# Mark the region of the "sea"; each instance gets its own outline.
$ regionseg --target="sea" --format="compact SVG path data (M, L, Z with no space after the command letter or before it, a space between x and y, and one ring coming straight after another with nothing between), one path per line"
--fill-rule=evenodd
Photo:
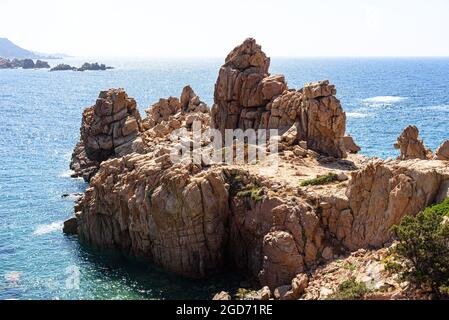
M242 275L237 272L228 272L204 281L186 279L166 273L146 262L114 252L100 251L79 244L76 238L63 235L61 230L63 221L73 215L74 196L61 197L83 192L87 185L82 180L70 178L69 163L73 148L78 139L83 109L94 104L100 90L119 87L124 88L129 96L136 99L141 113L162 97L180 96L183 87L189 83L203 101L212 106L214 85L223 59L207 58L203 59L105 59L98 62L113 66L114 70L79 72L49 72L45 70L0 70L0 299L210 299L217 291L230 290L247 285ZM347 131L362 148L362 154L384 158L395 158L398 154L393 145L401 131L410 124L416 125L425 144L433 149L449 138L449 58L280 58L272 57L271 74L285 74L290 88L300 88L307 82L328 79L337 87L337 94L347 115ZM95 63L95 59L69 58L49 61L53 65L64 62L78 67L86 61Z

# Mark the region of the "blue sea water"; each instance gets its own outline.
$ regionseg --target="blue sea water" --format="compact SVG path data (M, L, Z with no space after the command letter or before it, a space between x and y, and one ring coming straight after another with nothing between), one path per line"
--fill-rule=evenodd
M97 252L81 246L75 238L63 236L60 223L73 214L73 200L63 199L60 195L82 192L86 186L83 181L69 178L68 164L72 150L79 137L82 110L94 103L99 91L113 87L122 87L137 100L141 112L161 97L179 96L184 85L190 84L203 100L211 104L213 97L213 88L222 59L130 61L122 60L101 61L117 68L106 72L49 72L45 70L0 70L0 299L151 299L210 298L213 293L224 288L239 286L239 276L228 275L207 281L192 281L167 274L145 263L111 252ZM364 154L382 157L395 157L397 153L392 146L402 129L410 124L417 125L426 144L434 150L443 140L449 139L449 58L379 59L364 58L318 59L273 59L271 73L284 73L291 87L302 87L304 83L329 78L337 87L338 95L348 116L347 130L362 148ZM65 284L79 271L80 278L79 288L70 288ZM71 65L81 65L82 60L66 59Z

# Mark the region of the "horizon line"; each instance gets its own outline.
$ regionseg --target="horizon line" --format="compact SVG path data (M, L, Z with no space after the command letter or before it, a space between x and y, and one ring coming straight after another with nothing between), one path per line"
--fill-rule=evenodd
M377 56L359 55L361 56L353 55L355 56L348 55L322 56L318 55L316 56L276 55L272 55L268 58L275 59L374 59L388 59L395 58L399 59L434 58L449 58L449 55L419 55L415 56L401 55L381 55ZM223 59L223 60L227 57L214 55L206 56L195 56L191 55L181 56L160 55L150 56L143 56L121 55L113 56L91 55L78 55L64 54L68 56L60 58L61 59L91 58L102 59Z

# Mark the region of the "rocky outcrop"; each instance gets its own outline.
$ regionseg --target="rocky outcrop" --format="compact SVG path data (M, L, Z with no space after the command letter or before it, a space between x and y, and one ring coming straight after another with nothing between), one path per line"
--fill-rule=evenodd
M0 58L0 69L8 69L12 68L12 65L10 60L8 59Z
M181 106L181 110L185 113L198 112L204 113L208 113L209 112L209 108L208 107L205 103L201 101L199 95L198 97L190 86L186 86L183 90L180 99Z
M311 206L303 205L298 207L287 204L279 198L269 198L259 201L236 195L242 186L236 186L236 176L247 184L247 173L220 168L203 172L193 165L172 165L166 155L155 153L142 155L131 155L103 162L100 171L92 178L91 185L81 203L78 222L80 239L103 248L113 248L149 258L158 265L169 271L193 277L203 277L214 273L228 265L238 267L259 278L261 283L273 287L279 286L318 261L323 234L318 217Z
M58 71L75 71L78 69L75 67L73 67L67 64L58 64L58 65L50 69L51 72Z
M35 65L33 60L29 59L23 59L21 63L21 67L24 69L31 69L35 68Z
M343 139L343 144L345 149L348 153L357 154L360 150L361 152L361 148L356 144L351 136L344 136Z
M35 64L35 68L40 69L48 69L50 68L50 64L49 66L48 62L40 60L37 60Z
M361 249L353 252L349 255L340 257L340 259L319 267L311 273L308 283L300 299L307 300L323 300L349 298L339 295L339 287L344 283L350 281L364 286L366 290L363 297L358 297L358 299L369 300L427 300L431 299L432 293L421 288L415 288L408 282L397 276L397 273L388 270L387 265L392 262L390 247L374 250Z
M89 63L85 62L81 67L76 69L76 71L103 71L113 69L113 67L107 66L105 64L93 63Z
M51 71L81 71L79 72L86 71L103 71L113 69L113 67L107 66L105 64L93 63L88 63L86 62L79 68L71 66L67 64L60 64L50 70Z
M436 160L440 160L449 161L449 139L439 146L435 153L435 158Z
M74 217L65 221L63 225L63 232L68 235L75 235L78 233L77 230L78 226L77 219Z
M189 86L184 89L180 97L163 98L146 111L147 117L141 120L134 101L121 89L102 92L96 104L84 111L81 132L81 139L74 152L72 167L79 175L90 181L90 186L76 207L76 229L70 221L68 229L77 231L80 240L100 248L114 249L146 258L167 271L191 277L206 277L225 268L238 269L273 291L278 299L296 299L305 293L311 280L306 274L348 252L367 247L382 247L393 239L389 229L405 215L415 214L447 192L449 169L446 162L415 159L407 161L382 161L349 154L347 159L336 159L358 150L351 137L345 137L345 115L337 98L335 87L326 81L307 84L301 90L287 90L284 77L268 75L269 60L253 40L249 39L231 52L220 72L215 91L215 105L211 113L213 126L222 130L229 128L283 128L280 138L279 169L273 174L262 173L257 165L233 165L183 162L173 163L170 158L172 147L180 145L190 149L193 139L192 122L199 119L202 131L210 126L210 115L207 107ZM171 140L170 133L179 128L185 129L180 141ZM330 174L336 178L323 184L315 183ZM412 145L416 139L401 139L401 145ZM414 147L406 147L404 154L410 154ZM314 183L303 184L308 176ZM205 140L200 142L203 147L209 146ZM271 296L264 289L263 296Z
M129 153L143 151L143 142L140 136L141 130L141 120L135 100L127 96L126 92L122 89L113 89L101 92L94 106L86 109L83 113L82 125L80 130L81 136L80 141L77 145L72 156L71 169L75 171L75 176L80 176L88 181L96 171L100 163L112 157L119 157Z
M173 131L182 127L190 130L192 126L193 122L197 121L202 124L203 130L210 127L210 114L208 106L197 96L190 86L186 86L183 90L180 98L172 97L160 100L145 111L147 115L142 124L145 130L145 141L148 146L159 144L163 141L169 139L170 135Z
M449 170L444 164L437 161L427 161L412 160L399 162L385 163L379 162L368 165L365 169L353 173L347 192L350 211L340 211L336 225L336 236L350 250L369 247L381 247L391 239L391 234L390 230L392 226L398 224L404 215L414 215L434 202L444 181L449 180Z
M419 139L419 129L415 126L407 126L402 133L398 138L396 143L394 145L395 148L400 150L399 160L420 159L430 159L433 157L432 153L429 149L425 147L423 141Z
M268 72L270 60L256 43L254 39L247 39L243 44L237 47L229 54L220 70L215 87L214 99L215 103L212 110L213 126L222 132L226 129L276 129L285 130L291 127L294 123L298 123L298 139L307 141L311 149L326 155L342 158L346 156L343 140L345 129L346 117L336 96L336 88L327 81L306 84L304 88L299 90L288 90L284 76L280 75L271 76Z
M0 58L0 69L11 69L18 68L29 69L33 69L50 68L50 67L46 61L37 60L35 64L32 59L14 59L12 60Z

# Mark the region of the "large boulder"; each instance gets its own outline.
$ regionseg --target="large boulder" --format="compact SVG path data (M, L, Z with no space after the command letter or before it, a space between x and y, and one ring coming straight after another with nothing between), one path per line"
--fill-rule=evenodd
M22 62L22 68L25 69L31 69L35 68L35 64L33 60L31 59L24 59Z
M76 69L76 71L103 71L111 69L113 69L113 67L106 66L105 64L93 63L89 63L85 62L81 67Z
M401 134L394 145L395 148L400 150L400 155L397 160L423 159L431 159L432 155L431 151L427 148L425 146L422 140L419 139L419 129L415 126L407 126Z
M227 57L224 64L220 69L217 81L215 86L214 99L215 103L212 110L212 114L214 126L224 134L224 129L233 129L240 128L244 129L251 128L257 129L261 111L264 111L267 103L273 98L272 94L276 92L279 94L288 87L282 77L273 78L264 80L269 77L268 68L269 70L270 60L261 49L254 39L245 39L244 43L232 50ZM242 117L242 113L257 113L252 118ZM247 119L247 121L241 120L241 118Z
M372 163L362 170L352 173L352 177L347 190L347 195L349 202L349 210L340 211L335 219L338 221L335 229L335 233L345 246L351 250L369 247L381 247L392 238L391 227L399 223L405 215L415 215L436 200L444 182L449 179L449 172L444 164L430 160L424 161L415 159L415 160L393 162L389 163L377 162Z
M436 160L440 160L449 161L449 139L439 146L435 153L435 158Z
M353 137L349 136L344 136L343 138L343 142L345 149L348 153L355 154L362 150L361 149L354 141Z
M299 90L288 90L284 76L280 75L271 76L268 72L270 60L256 43L254 39L247 39L243 44L237 47L229 54L220 70L215 87L214 100L215 104L212 109L213 127L219 129L223 135L225 129L278 129L282 132L291 127L294 123L298 123L298 140L306 141L311 149L325 155L341 158L345 157L346 153L343 139L346 127L346 116L336 96L336 88L327 81L323 81L306 84L304 88Z
M112 157L119 157L134 152L143 152L143 142L140 136L141 128L141 119L137 107L136 101L128 97L126 93L123 89L109 89L111 90L101 92L94 106L87 108L83 113L82 125L80 130L81 136L80 141L77 145L72 156L71 168L75 171L75 175L84 177L88 181L96 171L100 163Z
M35 68L38 69L48 69L50 68L50 64L49 66L48 62L40 60L37 60L35 64Z
M188 85L183 88L183 90L180 99L181 106L181 110L186 113L195 112L209 113L209 109L206 103L205 103L201 101L199 96L196 95L192 88Z
M58 64L58 65L50 69L51 72L58 71L73 71L78 69L75 67L73 67L67 64Z
M8 59L0 58L0 69L8 69L12 68L12 65L10 60Z

